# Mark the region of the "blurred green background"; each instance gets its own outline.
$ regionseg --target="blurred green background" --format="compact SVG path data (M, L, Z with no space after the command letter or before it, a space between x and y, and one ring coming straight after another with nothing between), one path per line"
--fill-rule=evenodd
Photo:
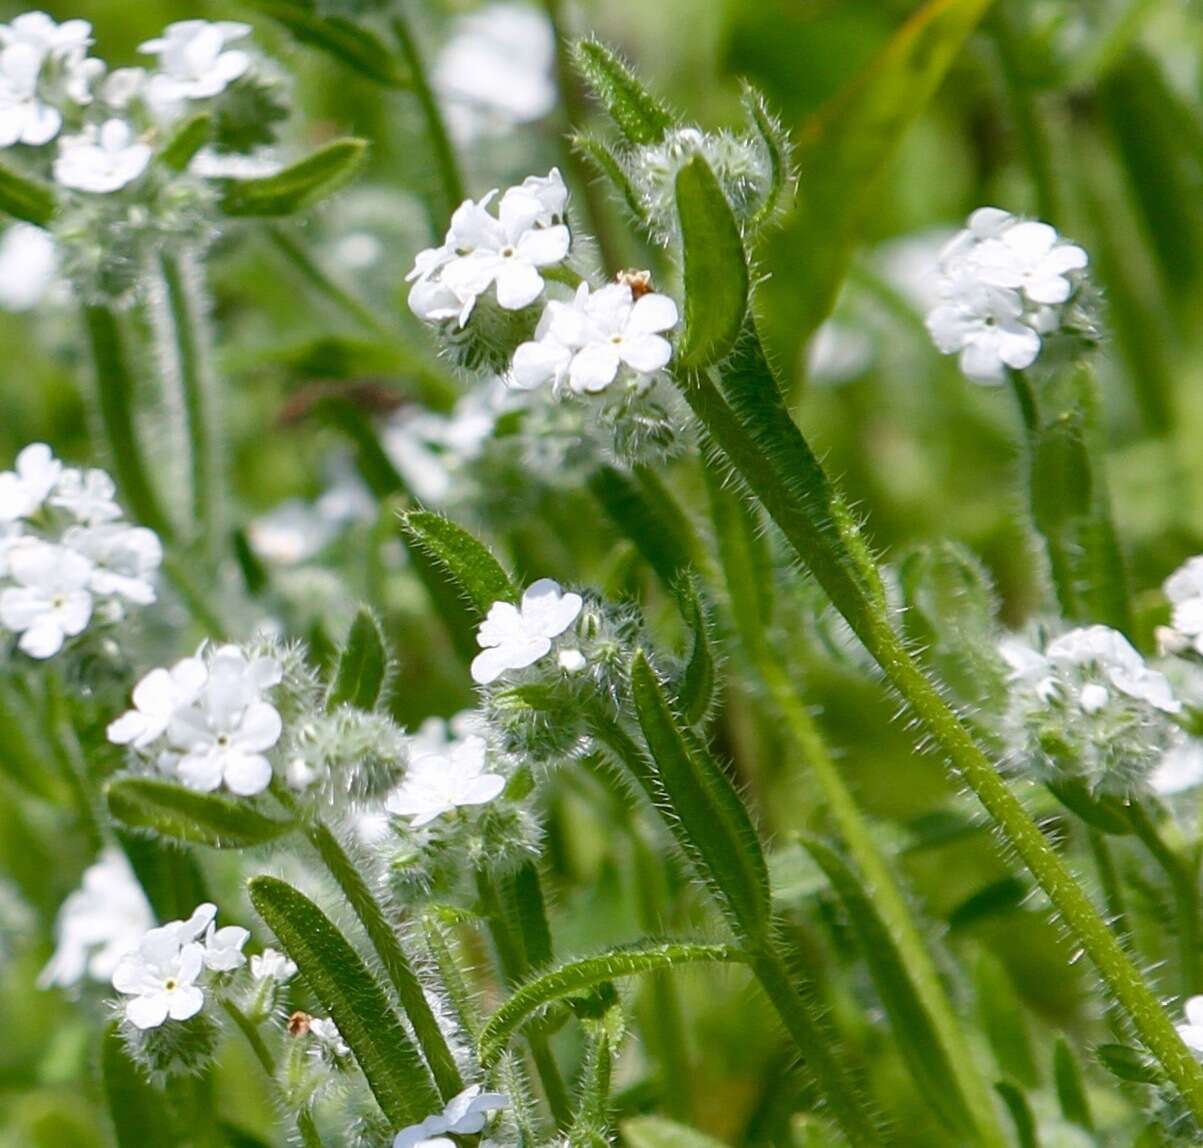
M920 540L955 537L982 557L998 582L1005 620L1017 625L1037 607L1037 569L1018 483L1016 420L1008 394L972 386L930 346L915 299L943 235L984 203L1046 219L1089 250L1106 311L1099 369L1105 395L1111 490L1148 643L1162 578L1203 544L1203 10L1189 0L1009 0L994 7L895 150L888 140L840 138L839 101L920 6L891 0L614 0L573 5L566 17L573 32L593 32L625 52L653 88L705 128L739 123L739 79L751 79L794 132L809 223L769 233L757 258L770 279L761 297L763 324L780 367L794 381L798 418L867 517L870 538L889 560ZM808 664L809 682L829 737L868 807L881 819L908 876L977 984L963 986L965 1009L984 1007L1008 1056L1007 1075L1047 1086L1054 1031L1097 1036L1099 1019L1081 969L982 831L965 822L937 763L917 756L875 682L835 659ZM291 139L300 147L349 133L372 141L371 163L355 187L299 226L297 235L336 275L339 238L371 230L387 254L352 281L425 348L425 337L405 312L403 280L415 251L435 240L428 203L434 177L413 101L379 89L300 47L252 6L184 0L80 0L48 11L93 22L99 54L114 66L136 62L135 46L173 19L248 19L258 45L296 77ZM414 383L389 349L330 341L345 330L252 228L232 228L213 247L214 318L226 391L225 428L241 518L324 487L320 458L338 445L323 430L280 422L288 396L312 381L371 376L415 402ZM45 924L89 860L55 811L17 797L0 782L0 872L42 922L22 929L0 976L0 1143L10 1148L105 1144L90 1074L94 1014L31 985L51 946ZM792 1065L762 1038L768 1014L738 974L687 973L689 1029L698 1057L696 1124L732 1143L784 1142L781 1118L797 1094ZM0 374L0 461L37 438L71 459L90 455L84 377L70 307L0 317L6 368ZM553 798L552 852L562 950L577 951L635 936L628 858L611 845L604 803L582 783L565 782ZM753 695L730 696L719 733L776 841L820 818ZM515 560L571 582L599 580L619 542L596 514L572 523L572 492L541 490L523 504L528 546ZM829 164L852 164L859 148L865 179L858 191L850 275L818 340L809 340L819 313L805 273L825 237L822 190ZM396 601L402 659L397 715L412 722L466 703L465 683L437 670L421 602ZM560 162L566 122L561 114L474 145L464 156L472 194ZM813 926L836 915L794 846L776 852L779 898L821 965L852 958ZM828 1003L860 1035L872 1073L906 1111L910 1084L883 1028L867 1026L845 981ZM264 1132L270 1107L232 1048L218 1087L232 1119ZM428 2L411 7L431 55L469 4ZM905 1144L944 1144L917 1102ZM238 868L224 859L216 875L237 898ZM2 19L23 9L4 2Z

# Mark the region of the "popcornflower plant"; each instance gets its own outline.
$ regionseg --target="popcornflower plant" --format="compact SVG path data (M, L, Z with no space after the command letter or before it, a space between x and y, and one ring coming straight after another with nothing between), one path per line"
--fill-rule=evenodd
M0 45L0 329L22 342L7 377L0 496L0 865L1 1145L585 1148L750 1145L937 1148L1198 1144L1203 1137L1203 558L1199 558L1195 310L1203 265L1203 209L1192 150L1198 41L1172 4L1115 14L929 0L896 27L889 7L852 0L794 21L762 6L671 0L662 12L606 12L639 67L591 33L587 11L554 0L473 5L257 0L208 20L176 0L120 19L100 0L76 18L4 12ZM848 54L849 30L882 43Z

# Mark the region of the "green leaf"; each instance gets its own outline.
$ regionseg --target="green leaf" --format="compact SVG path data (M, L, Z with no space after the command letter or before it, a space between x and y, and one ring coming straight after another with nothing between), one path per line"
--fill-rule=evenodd
M1029 885L1020 877L1009 875L988 884L966 897L948 913L949 929L964 929L990 918L1016 912L1029 894Z
M648 1115L635 1117L623 1122L620 1127L624 1143L630 1148L725 1148L722 1142L696 1130L661 1116Z
M758 289L765 295L766 338L780 362L801 363L801 349L832 308L855 248L879 202L881 181L897 153L901 141L936 92L965 41L990 5L990 0L930 0L904 22L880 54L800 130L797 164L805 174L799 184L797 208L761 254L768 277Z
M162 921L187 918L199 904L211 899L193 852L171 842L118 828L117 837L144 892L158 920Z
M1024 1092L1017 1085L1004 1081L996 1083L995 1088L1009 1110L1016 1129L1017 1138L1020 1148L1040 1148L1034 1118Z
M818 839L803 837L802 843L830 880L846 910L879 997L888 1016L902 1060L914 1079L919 1093L951 1131L973 1138L976 1125L969 1105L959 1087L935 1024L918 996L913 981L887 927L879 915L871 895L846 860Z
M691 725L699 725L709 713L716 689L717 675L709 619L695 579L687 576L677 583L676 592L679 608L690 630L692 645L679 690L684 716Z
M784 197L791 177L790 162L790 146L788 134L783 127L769 111L763 95L752 86L744 83L741 100L751 127L759 137L769 161L770 175L769 188L763 203L749 223L749 229L754 232L770 219Z
M397 1129L418 1122L442 1107L431 1077L387 995L351 945L317 906L295 888L271 876L258 876L248 883L252 904L297 966L313 994L333 1019L344 1041L350 1048L387 1120Z
M631 691L639 722L655 767L657 781L668 804L670 829L693 860L742 935L749 938L764 938L769 927L771 910L768 873L757 834L746 807L728 776L724 773L692 730L672 709L660 681L642 651L637 651L631 667Z
M332 142L304 159L270 176L256 179L223 182L221 209L228 217L277 217L295 214L313 205L336 191L354 176L366 158L367 142L359 139L343 139Z
M659 143L674 125L675 119L668 109L644 88L631 70L613 52L596 40L580 40L573 46L573 62L580 75L604 108L626 141L634 146Z
M701 368L712 364L729 354L738 338L747 308L749 285L747 263L739 227L716 177L702 156L695 156L677 172L675 191L682 240L685 301L685 330L678 349L678 360L685 368Z
M374 32L348 18L336 15L320 16L306 5L288 0L252 0L255 6L288 29L297 41L325 53L374 82L390 88L402 88L409 86L409 76L387 44Z
M189 790L171 782L148 778L121 778L109 784L106 794L110 811L117 820L130 828L151 830L170 839L222 849L248 848L271 841L294 829L293 823L267 816L257 811L243 798L232 798Z
M601 466L589 477L589 488L612 521L636 546L667 588L671 588L690 565L690 553L679 529L679 519L663 512L663 508L652 501L632 475L609 466Z
M1071 1048L1063 1037L1058 1037L1054 1049L1054 1081L1062 1113L1065 1119L1089 1132L1095 1130L1080 1066Z
M581 994L615 978L697 962L741 962L745 957L731 946L665 942L617 949L599 955L563 964L519 987L489 1019L482 1030L478 1046L481 1063L490 1068L502 1055L514 1035L535 1013L564 998Z
M1063 805L1088 825L1107 834L1120 836L1129 835L1134 831L1122 800L1112 795L1092 793L1089 786L1083 779L1070 779L1047 782L1047 788Z
M170 1116L171 1107L164 1092L148 1083L141 1069L130 1060L117 1026L114 1022L106 1027L102 1037L100 1061L101 1077L117 1148L145 1148L150 1145L164 1145L180 1143L180 1134Z
M158 161L171 170L177 172L185 171L195 156L208 142L213 126L213 118L207 113L201 112L186 120L177 128L166 142L158 154Z
M1039 1072L1032 1049L1025 1016L1025 1009L1017 995L1006 967L990 953L982 951L975 970L975 992L982 1027L989 1042L1001 1073L1032 1089L1039 1085Z
M1095 1054L1101 1064L1118 1079L1124 1082L1146 1084L1158 1084L1162 1078L1157 1068L1141 1050L1119 1043L1102 1043L1094 1049Z
M635 222L646 229L648 224L647 211L622 162L614 152L603 140L586 133L578 133L572 137L573 148L592 165L601 176L608 180L621 197L623 203Z
M402 532L412 545L426 554L444 578L449 581L482 619L494 603L499 601L514 602L518 600L518 591L498 561L486 547L469 533L445 517L428 511L410 511L401 515Z
M518 939L524 950L526 970L537 970L550 964L553 956L552 940L538 868L533 861L527 861L514 873L506 878L503 891L505 915L513 936Z
M56 192L52 185L38 179L19 173L6 165L0 165L0 211L23 221L45 228L52 220L58 207Z
M389 660L385 639L375 615L368 608L362 608L353 620L345 645L339 658L336 674L327 699L327 708L332 710L341 705L348 705L370 713L380 701L389 671Z

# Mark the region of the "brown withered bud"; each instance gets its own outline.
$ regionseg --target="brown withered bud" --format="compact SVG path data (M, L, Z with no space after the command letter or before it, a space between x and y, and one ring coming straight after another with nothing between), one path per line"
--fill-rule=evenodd
M617 282L627 285L631 291L633 299L637 300L645 295L652 293L654 289L652 284L650 271L629 269L620 271L616 277Z
M309 1033L312 1016L302 1011L298 1010L291 1015L287 1023L287 1030L292 1037L303 1037Z

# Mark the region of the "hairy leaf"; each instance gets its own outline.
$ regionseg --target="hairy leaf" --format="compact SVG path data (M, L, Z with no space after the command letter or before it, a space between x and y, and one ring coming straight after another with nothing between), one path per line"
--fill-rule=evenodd
M402 531L411 544L428 556L438 570L471 605L474 610L482 619L496 601L516 602L518 595L516 588L497 560L487 548L465 530L441 515L425 511L410 511L401 516Z
M396 55L376 33L346 17L335 15L323 16L313 11L311 7L295 0L252 0L255 6L285 27L297 41L326 53L341 63L376 83L393 89L409 86L408 72L400 66Z
M716 669L709 620L695 579L687 577L677 583L676 595L681 613L690 629L692 644L680 687L680 695L685 718L692 725L698 725L709 712L716 688Z
M137 829L148 829L170 839L222 849L246 848L266 843L287 833L294 827L292 822L268 816L257 811L243 798L233 798L190 790L172 782L149 778L120 778L109 784L106 795L109 808L114 817L126 826Z
M534 1013L563 998L583 993L615 978L697 962L742 962L744 958L740 951L730 946L697 944L682 942L665 942L615 949L600 955L566 963L521 986L489 1019L482 1031L478 1045L481 1062L488 1067L494 1064L505 1050L513 1036Z
M740 229L715 175L702 157L697 155L681 168L676 177L676 203L680 224L684 266L685 328L677 353L682 366L701 369L729 355L740 333L748 303L749 278Z
M334 1021L344 1041L348 1044L386 1118L397 1128L417 1123L441 1107L432 1079L386 994L350 943L316 905L296 889L273 877L259 876L248 883L252 904L298 967L312 992Z
M596 40L581 40L573 48L573 58L576 68L628 143L635 145L657 144L674 125L674 116L644 88L631 70L610 50Z
M341 139L329 144L280 172L262 178L224 182L221 203L222 210L228 217L276 217L292 215L312 206L337 190L354 177L366 157L367 142L359 139Z
M384 636L375 615L367 608L359 610L352 624L338 664L327 702L329 710L345 704L370 713L377 705L383 692L388 673L388 654Z
M609 466L601 466L589 478L589 488L616 526L629 537L666 587L672 587L690 563L688 544L681 536L679 518L663 513L663 508L655 504L632 475Z

